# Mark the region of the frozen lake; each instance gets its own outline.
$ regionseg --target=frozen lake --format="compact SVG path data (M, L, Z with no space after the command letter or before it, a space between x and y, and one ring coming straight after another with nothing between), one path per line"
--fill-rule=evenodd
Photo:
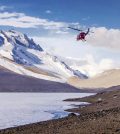
M65 102L62 100L70 98L75 98L87 96L91 95L93 94L87 93L0 93L0 129L12 127L20 125L22 125L37 122L63 117L68 115L69 113L63 110L74 107L74 105L79 105L84 103L85 104L84 102Z

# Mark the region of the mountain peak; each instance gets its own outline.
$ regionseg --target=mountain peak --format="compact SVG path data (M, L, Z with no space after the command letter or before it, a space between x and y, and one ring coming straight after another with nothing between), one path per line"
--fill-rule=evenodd
M3 36L6 37L7 41L10 42L10 43L15 45L16 46L22 46L28 48L37 50L42 51L44 50L40 47L40 45L35 43L33 40L33 39L28 38L28 36L27 35L14 30L10 30L6 32L7 31L2 31L1 29L1 34L5 35Z
M81 72L71 69L65 62L60 60L59 58L55 56L45 52L40 45L36 44L33 39L29 38L27 35L14 30L13 30L6 31L1 31L0 34L0 65L5 67L8 69L18 73L35 77L43 79L51 80L56 81L66 81L68 77L75 76L79 77L83 79L86 78Z

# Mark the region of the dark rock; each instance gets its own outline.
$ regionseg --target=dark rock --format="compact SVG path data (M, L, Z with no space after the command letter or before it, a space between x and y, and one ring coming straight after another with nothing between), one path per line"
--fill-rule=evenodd
M67 116L70 117L75 117L78 116L74 113L71 113Z

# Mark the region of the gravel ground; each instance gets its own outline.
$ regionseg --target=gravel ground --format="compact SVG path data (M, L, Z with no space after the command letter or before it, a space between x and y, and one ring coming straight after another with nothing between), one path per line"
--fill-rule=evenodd
M78 116L72 113L73 114L69 114L69 116L61 119L46 121L38 123L30 124L13 128L11 128L3 130L0 131L0 134L120 134L120 101L119 103L120 97L120 90L114 90L116 91L103 92L99 93L96 95L88 97L83 98L71 99L65 101L85 101L91 103L90 105L85 106L81 106L78 108L76 108L68 110L68 111L77 112L81 114Z

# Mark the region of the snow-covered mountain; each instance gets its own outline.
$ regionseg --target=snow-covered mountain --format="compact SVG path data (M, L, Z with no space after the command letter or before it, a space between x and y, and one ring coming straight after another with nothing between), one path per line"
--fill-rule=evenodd
M81 73L86 75L87 76L89 77L87 78L91 78L95 77L103 72L108 71L106 70L116 69L120 69L120 65L115 61L111 58L110 59L108 58L104 58L99 60L95 60L93 56L91 55L87 55L83 58L77 58L69 57L63 58L65 57L58 57L62 60L64 60L67 65L74 70L77 70L81 72Z
M8 31L0 31L0 65L10 70L19 74L21 74L47 80L63 82L67 81L67 79L73 76L76 76L82 79L87 78L86 76L79 71L71 69L68 65L57 57L52 55L51 55L43 50L40 45L36 44L33 40L33 39L28 38L28 36L14 30L10 30Z

